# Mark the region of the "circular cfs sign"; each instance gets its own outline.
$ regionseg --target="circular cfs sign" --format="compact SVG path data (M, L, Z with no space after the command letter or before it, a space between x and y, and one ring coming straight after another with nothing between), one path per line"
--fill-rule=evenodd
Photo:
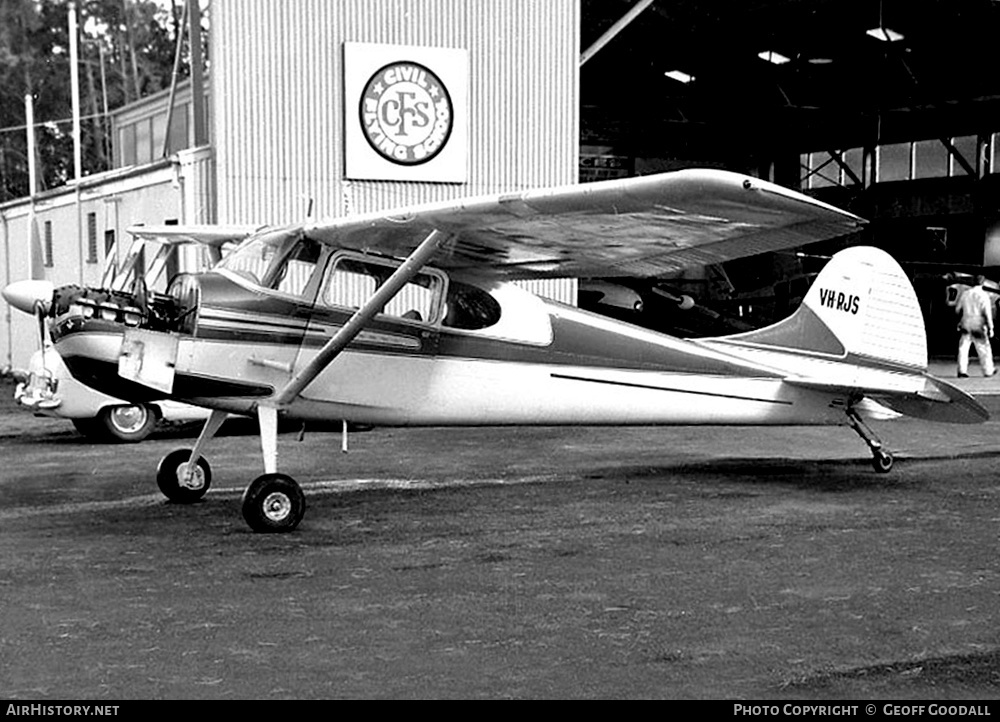
M360 108L361 122L366 139L376 152L391 162L402 165L417 165L433 159L446 145L452 130L454 114L450 95L441 80L428 67L412 62L398 62L387 65L376 72L368 81L363 91Z

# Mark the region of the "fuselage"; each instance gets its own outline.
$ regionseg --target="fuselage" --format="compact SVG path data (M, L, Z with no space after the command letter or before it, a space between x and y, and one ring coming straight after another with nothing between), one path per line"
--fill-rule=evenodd
M538 298L513 285L484 288L497 303L504 322L475 330L381 314L284 410L288 417L339 419L382 425L618 424L797 424L842 423L843 417L829 395L784 384L785 370L771 356L766 363L750 362L702 342L679 339ZM145 343L143 364L164 364L170 388L156 388L121 377L123 339L139 331L97 314L85 319L75 311L61 315L52 326L56 346L77 378L106 392L135 401L166 397L239 413L252 413L256 404L275 395L298 368L307 363L350 317L352 311L267 292L224 272L200 276L197 319L182 330L141 330L144 339L158 333L169 352L165 361L154 357L154 344Z

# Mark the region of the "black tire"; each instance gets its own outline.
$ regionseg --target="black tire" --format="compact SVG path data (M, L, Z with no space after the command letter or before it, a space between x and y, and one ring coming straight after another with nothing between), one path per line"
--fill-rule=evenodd
M157 420L157 414L154 407L143 404L114 406L102 408L94 421L94 427L98 435L109 441L124 443L136 443L145 439L155 427Z
M893 468L894 458L889 452L878 451L873 454L872 465L876 472L881 473L887 473Z
M304 514L306 506L305 496L297 482L289 476L281 474L264 474L253 481L244 492L242 503L242 515L252 530L259 533L284 533L293 531L298 525Z
M158 466L156 481L161 492L172 502L186 504L194 503L202 498L207 492L211 484L211 467L204 457L199 458L191 486L181 485L181 475L191 456L191 449L178 449L163 457Z

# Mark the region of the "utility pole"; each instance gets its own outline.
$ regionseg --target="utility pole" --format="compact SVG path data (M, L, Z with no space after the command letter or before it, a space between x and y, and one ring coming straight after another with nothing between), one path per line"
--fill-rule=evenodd
M205 145L209 142L205 112L203 72L200 0L187 0L189 7L188 13L191 73L192 105L194 116L194 143L196 147Z
M73 0L68 3L69 21L70 63L73 125L72 130L74 149L74 177L78 182L82 176L82 167L80 90L78 69L79 63L77 3Z

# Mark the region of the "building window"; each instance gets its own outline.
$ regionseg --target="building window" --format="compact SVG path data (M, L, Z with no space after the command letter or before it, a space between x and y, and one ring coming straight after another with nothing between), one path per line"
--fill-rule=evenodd
M844 151L842 155L844 162L854 175L853 177L845 171L842 172L843 182L844 185L851 185L855 184L859 181L863 181L864 176L863 157L863 148L853 148L846 151ZM858 181L854 180L856 176Z
M914 178L924 178L943 177L948 175L950 153L944 144L938 139L920 141L914 144Z
M97 262L97 256L98 252L97 243L97 213L87 213L87 237L88 245L87 262L92 264Z
M52 221L45 221L44 226L44 265L51 268L54 264L53 239L52 228Z
M811 189L834 186L844 186L856 184L855 177L861 179L863 175L863 153L861 148L852 148L838 152L839 159L828 152L815 152L801 155L800 160L802 171L801 187L805 189Z
M952 138L952 144L960 156L974 169L977 167L978 141L978 136L964 136ZM967 170L959 160L952 156L949 156L949 176L961 176L968 175Z
M911 172L911 159L912 143L901 143L878 146L878 174L877 178L878 182L886 182L908 180L912 177Z

